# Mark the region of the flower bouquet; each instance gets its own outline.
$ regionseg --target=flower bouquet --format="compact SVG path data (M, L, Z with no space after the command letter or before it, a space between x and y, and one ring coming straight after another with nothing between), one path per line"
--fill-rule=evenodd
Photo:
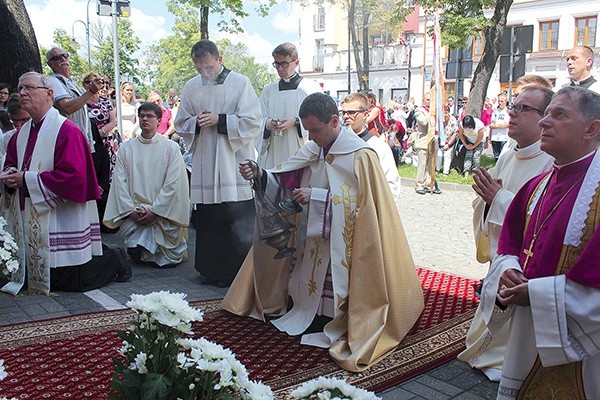
M320 377L304 383L291 392L291 396L296 399L313 400L382 400L373 393L366 390L355 387L340 379Z
M6 220L2 217L0 217L0 279L0 286L4 283L10 280L12 274L16 272L19 267L19 263L16 257L16 253L18 249L17 245L10 233L5 230L6 226Z
M147 399L174 400L178 399L187 400L273 399L273 395L267 386L249 380L245 367L236 360L232 352L216 344L204 339L191 339L185 336L192 334L191 323L202 320L203 314L200 310L190 307L185 298L185 294L162 291L144 295L133 294L126 305L139 313L133 325L133 330L119 332L119 337L125 341L120 351L125 360L114 358L114 374L109 397L114 400L143 400Z

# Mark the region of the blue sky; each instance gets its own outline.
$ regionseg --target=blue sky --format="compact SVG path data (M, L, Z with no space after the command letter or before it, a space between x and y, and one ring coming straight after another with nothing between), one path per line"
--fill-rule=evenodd
M249 49L249 53L255 57L260 62L268 63L272 61L270 54L274 47L280 43L288 41L298 44L298 23L299 7L298 3L285 0L279 0L278 4L272 8L268 17L262 18L254 13L250 1L243 3L250 4L247 11L251 13L250 17L240 21L245 31L241 34L233 35L215 31L210 31L211 39L217 40L224 37L230 38L234 43L243 42ZM75 38L81 45L80 55L84 56L86 49L85 26L76 20L86 21L86 10L87 0L23 0L28 11L39 44L48 47L53 45L52 34L56 28L63 28L70 34L74 34ZM132 11L131 20L135 32L142 41L142 50L151 43L171 34L171 29L173 22L173 16L168 12L164 1L156 0L131 0ZM90 22L98 19L107 24L111 23L111 17L97 17L96 12L96 0L89 0L89 7ZM211 16L211 25L216 22L217 16Z

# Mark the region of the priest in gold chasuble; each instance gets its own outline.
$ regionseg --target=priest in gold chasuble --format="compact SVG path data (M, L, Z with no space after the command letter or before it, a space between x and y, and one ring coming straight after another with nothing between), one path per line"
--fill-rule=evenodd
M292 335L304 334L317 315L330 318L322 331L302 335L302 344L329 348L331 357L343 368L352 371L361 371L376 363L394 350L416 321L424 307L421 287L397 210L376 154L366 143L350 130L340 127L336 103L327 94L315 93L305 99L300 109L302 123L311 140L292 157L268 171L260 170L253 161L240 163L240 172L245 179L259 178L268 195L277 202L289 196L302 205L303 211L292 218L297 227L289 244L297 249L293 255L282 260L273 260L274 250L260 243L256 233L252 249L222 303L223 308L233 313L265 320L269 317L281 317L270 321L280 330Z

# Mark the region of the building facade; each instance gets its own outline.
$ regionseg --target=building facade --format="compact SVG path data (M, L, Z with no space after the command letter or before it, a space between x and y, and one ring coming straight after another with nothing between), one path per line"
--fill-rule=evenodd
M532 52L525 55L525 73L541 75L548 79L558 88L569 81L565 58L568 51L576 45L583 44L591 47L597 57L591 73L600 80L600 31L597 26L600 15L600 0L574 0L567 2L559 0L515 0L508 15L507 26L533 26ZM369 46L370 88L384 106L391 99L399 100L405 97L414 97L419 104L431 84L433 69L433 38L426 33L433 22L433 18L426 15L418 8L402 28L402 35L392 38L384 32L371 35ZM302 8L300 19L300 68L303 74L321 82L323 88L340 99L350 91L358 91L358 82L353 54L348 56L349 40L347 11L338 5L326 3L322 5L310 5ZM500 60L488 85L488 95L491 99L509 88L509 83L500 83ZM484 38L478 37L473 42L473 72L483 52ZM455 80L445 79L444 86L446 95L455 95L458 88ZM468 93L472 79L464 79L464 93ZM442 50L444 69L448 49ZM488 10L487 17L494 11Z

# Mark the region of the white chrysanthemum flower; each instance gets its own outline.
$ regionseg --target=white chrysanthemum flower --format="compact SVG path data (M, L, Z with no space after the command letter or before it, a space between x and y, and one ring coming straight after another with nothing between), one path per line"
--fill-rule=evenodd
M4 365L4 360L0 360L0 380L6 379L5 378L9 375L6 372L3 363Z
M137 370L139 374L147 374L148 372L146 365L147 357L147 355L143 352L141 352L135 356L134 362L130 365L129 369L133 370Z
M316 395L318 400L332 400L336 399L345 400L381 400L375 394L366 390L355 387L340 379L320 377L307 382L306 382L294 390L290 393L294 398L301 399L305 399L310 398L311 395ZM338 389L343 393L345 397L332 399L330 391L334 389Z
M242 392L242 398L246 400L270 400L274 399L273 393L270 387L259 382L251 381L247 381L243 387L244 392Z
M131 348L130 344L126 341L123 341L123 346L117 351L124 357Z
M13 273L17 271L19 267L19 264L17 260L11 259L6 263L6 267L9 273Z
M11 253L4 248L2 246L0 249L0 259L3 261L7 261L11 259Z

